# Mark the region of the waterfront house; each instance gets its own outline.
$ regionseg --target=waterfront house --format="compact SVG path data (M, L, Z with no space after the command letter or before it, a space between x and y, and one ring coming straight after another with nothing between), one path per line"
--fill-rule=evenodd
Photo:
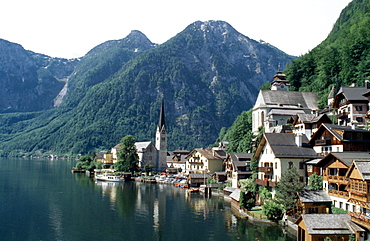
M331 152L344 152L351 151L349 152L357 151L370 152L370 131L357 129L353 127L347 126L342 126L330 124L323 123L319 128L313 135L309 142L309 143L320 156L325 156Z
M352 203L355 207L350 214L352 221L370 230L370 159L368 160L354 160L348 170L348 171L345 177L349 179L349 183L347 187L347 190L349 194L349 198L348 202Z
M201 173L192 173L188 175L188 180L189 186L194 187L199 187L201 185L205 185L207 183L207 179L210 178L211 178L211 174L207 173L199 174Z
M295 223L296 223L298 227L297 238L298 241L314 241L325 240L328 238L330 238L326 240L336 240L348 241L351 235L357 240L364 240L364 234L365 230L353 222L351 220L349 214L302 214Z
M356 87L353 85L349 87L341 87L336 95L334 100L333 107L337 109L338 125L345 126L349 126L356 125L357 127L364 128L366 124L366 115L369 109L367 104L369 103L368 99L365 95L370 90L370 86L368 81L365 82L365 87Z
M319 190L315 191L311 190L304 190L298 193L298 205L299 203L298 213L305 214L327 214L331 213L331 209L332 201L329 195L323 190Z
M283 173L290 168L294 166L300 175L301 181L306 182L305 172L306 174L304 163L317 157L317 155L313 149L308 145L308 138L304 135L297 135L290 133L264 133L253 157L259 160L258 169L258 178L256 179L256 183L262 186L271 188L273 196L275 195L275 188L276 184L280 179Z
M316 164L320 169L320 173L323 177L323 188L327 191L331 198L335 207L344 209L348 211L353 210L353 205L348 202L349 194L346 189L348 182L348 178L345 178L350 165L352 164L353 160L366 160L370 159L370 154L367 152L337 152L339 153L332 152L323 158Z
M195 149L188 154L185 159L186 159L186 173L213 173L218 171L222 171L224 159L226 158L226 153L224 150L197 148L199 149Z
M186 156L191 152L187 150L177 149L178 150L168 152L167 161L167 167L166 172L171 173L177 173L186 172Z
M232 182L232 187L237 188L239 187L239 180L242 179L246 179L250 177L253 173L250 168L250 162L253 155L252 153L229 153L226 158L224 162L224 164L227 180Z
M288 91L289 82L281 71L278 71L274 77L273 81L271 84L270 90L260 90L252 111L252 131L257 134L259 127L264 127L266 133L277 132L283 132L280 130L276 132L276 128L284 129L288 119L297 114L314 114L319 110L318 105L318 97L317 93L310 92Z

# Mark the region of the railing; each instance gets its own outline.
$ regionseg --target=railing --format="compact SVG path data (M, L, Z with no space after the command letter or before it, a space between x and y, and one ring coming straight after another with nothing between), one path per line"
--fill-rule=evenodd
M268 180L257 179L255 180L256 184L263 186L268 187Z
M348 198L349 197L349 193L345 191L341 191L337 190L328 189L328 193L331 195L337 196L340 197Z
M315 145L330 145L331 144L331 140L315 140Z
M339 183L339 182L344 184L348 184L349 180L349 179L344 176L328 175L328 181L333 182Z
M269 180L256 179L256 181L255 179L256 184L267 187L274 187L276 186L276 182Z
M344 112L343 113L339 113L337 116L338 119L346 119L348 117L348 113Z
M271 167L258 167L258 171L261 172L268 173L272 173L273 172L273 168Z
M369 216L365 216L359 213L352 212L348 212L348 213L351 217L351 221L355 222L356 223L369 229L370 227L370 218Z

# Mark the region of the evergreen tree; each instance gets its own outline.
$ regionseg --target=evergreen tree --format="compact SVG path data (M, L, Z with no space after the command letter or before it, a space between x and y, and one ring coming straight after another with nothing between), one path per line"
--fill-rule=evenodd
M303 190L304 188L304 184L301 180L300 182L300 177L295 167L293 166L283 173L281 177L279 182L277 183L276 188L277 192L276 193L275 199L278 204L282 204L285 210L289 211L293 209L297 206L297 201L298 197L297 193Z
M138 162L139 158L137 154L137 150L135 144L136 140L130 135L128 135L121 139L120 144L120 149L117 155L118 161L114 164L115 168L119 171L128 171L133 173L134 172L138 170Z
M317 173L313 173L308 179L308 183L310 191L311 190L322 190L323 188L323 177L320 175L315 174Z

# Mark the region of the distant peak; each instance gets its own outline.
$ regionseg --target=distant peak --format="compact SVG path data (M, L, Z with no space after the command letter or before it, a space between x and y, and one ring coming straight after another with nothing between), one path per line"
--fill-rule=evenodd
M194 30L203 31L204 33L208 33L211 32L217 34L222 34L222 35L231 33L237 33L237 31L228 23L224 21L220 20L210 20L206 21L197 21L190 25L189 27L192 27L196 29Z

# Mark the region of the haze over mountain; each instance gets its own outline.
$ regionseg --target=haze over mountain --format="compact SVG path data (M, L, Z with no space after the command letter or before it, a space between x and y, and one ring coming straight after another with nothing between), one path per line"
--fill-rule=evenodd
M190 25L180 33L161 45L154 44L141 32L133 31L124 39L106 42L94 48L80 60L67 61L63 66L73 63L75 67L71 75L61 75L59 71L50 70L48 65L38 65L42 71L48 70L49 79L45 80L50 86L58 107L51 108L50 104L41 105L29 100L28 107L13 107L6 109L23 112L0 114L0 145L3 155L15 155L15 153L40 153L51 152L62 154L76 154L101 149L108 149L117 144L124 135L132 134L138 141L153 140L161 101L164 95L165 101L166 122L169 130L169 149L202 147L214 142L221 127L230 126L238 115L251 107L258 93L259 87L267 81L271 81L279 66L283 68L294 58L266 43L253 40L239 33L227 23L222 21L214 21L202 22L198 21ZM20 87L17 94L21 96L27 94L28 90ZM19 44L2 47L9 51ZM19 53L18 65L23 61ZM38 76L33 82L41 81ZM1 78L0 83L6 82Z

